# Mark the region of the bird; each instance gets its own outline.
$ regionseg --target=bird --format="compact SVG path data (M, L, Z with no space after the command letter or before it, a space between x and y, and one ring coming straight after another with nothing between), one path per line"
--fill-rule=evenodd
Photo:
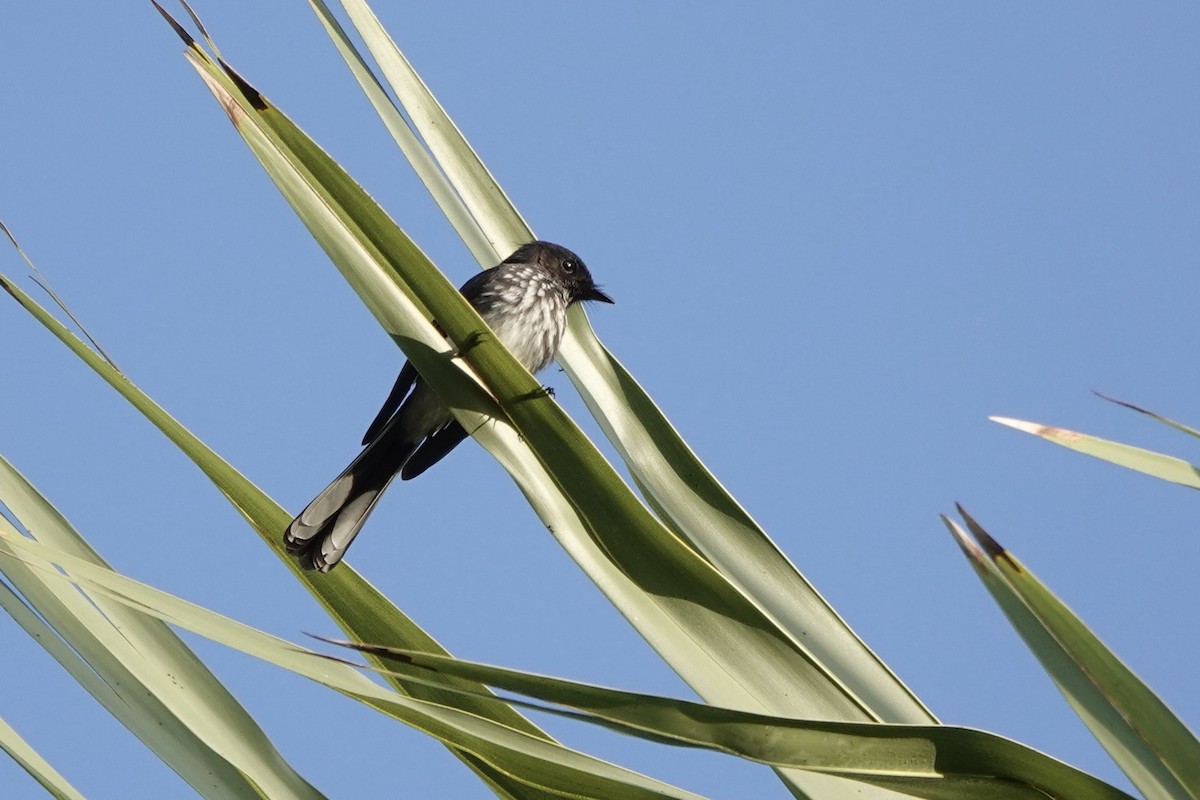
M340 562L387 487L398 474L402 481L415 478L449 453L469 434L407 360L385 402L362 439L363 450L289 525L283 537L285 546L305 569L328 572ZM501 263L470 278L459 290L501 341L525 368L536 374L554 359L566 327L567 309L574 303L589 301L615 302L595 284L587 267L577 255L561 245L539 240L523 245Z

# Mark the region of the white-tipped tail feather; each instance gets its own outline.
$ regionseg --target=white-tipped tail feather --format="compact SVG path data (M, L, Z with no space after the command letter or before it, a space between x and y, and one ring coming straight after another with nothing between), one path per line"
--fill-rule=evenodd
M340 561L388 485L415 449L415 445L395 441L396 437L385 434L374 441L327 487L294 519L285 533L284 540L287 549L300 557L303 566L326 573Z

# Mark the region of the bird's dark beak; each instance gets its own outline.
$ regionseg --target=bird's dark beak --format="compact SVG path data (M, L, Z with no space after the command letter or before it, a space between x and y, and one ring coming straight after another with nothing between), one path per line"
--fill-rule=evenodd
M598 288L593 286L584 295L582 299L586 301L596 301L610 304L614 304L616 302L605 293Z

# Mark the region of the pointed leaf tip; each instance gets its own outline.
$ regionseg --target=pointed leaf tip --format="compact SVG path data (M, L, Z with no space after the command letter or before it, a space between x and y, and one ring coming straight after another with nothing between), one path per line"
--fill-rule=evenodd
M1200 431L1194 427L1173 420L1144 407L1108 396L1093 390L1093 394L1102 399L1149 417L1157 421L1167 425L1179 431L1195 437L1200 437Z
M991 421L1026 432L1036 434L1042 426L1012 418L992 415L987 418Z
M152 5L157 9L160 14L172 27L188 48L196 48L196 41L179 22L174 19L156 0L151 0Z
M950 517L943 513L939 513L939 518L955 539L962 542L964 535L959 526Z
M1110 397L1103 392L1099 392L1093 389L1092 393L1101 399L1128 409L1149 416L1172 425L1170 421L1159 415L1147 408L1143 408L1139 405L1134 403L1129 403L1115 397Z
M983 528L960 504L956 504L956 508L966 523L972 535L984 553L994 561L1003 559L1014 569L1020 571L1020 567L1014 559L1010 557L1004 547Z
M1126 401L1121 400L1105 394L1096 390L1091 390L1094 395L1099 398L1106 401L1148 416L1158 416L1147 409Z
M191 19L203 37L211 43L211 39L202 21L186 0L180 0L181 3Z
M1082 438L1082 434L1069 430L1016 419L998 416L988 416L989 420L1023 432L1041 437L1065 442L1072 441Z
M438 669L427 664L418 664L410 654L396 648L384 646L344 641L345 642L330 642L363 653L378 656L390 661L417 666L432 672L438 672Z
M945 514L939 514L939 517L948 530L963 553L970 560L980 565L986 560L986 556L972 538L953 520Z

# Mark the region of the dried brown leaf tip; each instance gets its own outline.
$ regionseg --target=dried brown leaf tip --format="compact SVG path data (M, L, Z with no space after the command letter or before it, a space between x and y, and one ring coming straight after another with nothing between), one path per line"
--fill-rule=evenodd
M169 23L176 33L189 48L193 48L196 44L194 39L181 24L176 21L161 5L154 0L150 1L164 19Z
M1115 398L1095 390L1092 390L1093 394L1099 398L1106 401L1135 411L1150 416L1157 416L1147 409L1132 403Z
M976 535L976 537L981 547L990 558L994 561L1003 561L1007 563L1011 569L1017 572L1023 571L1019 563L992 537L981 529Z
M1018 562L1008 554L1006 550L972 517L964 509L960 504L956 504L957 511L964 519L972 536L988 558L994 561L1004 560L1013 570L1020 572L1022 570Z

